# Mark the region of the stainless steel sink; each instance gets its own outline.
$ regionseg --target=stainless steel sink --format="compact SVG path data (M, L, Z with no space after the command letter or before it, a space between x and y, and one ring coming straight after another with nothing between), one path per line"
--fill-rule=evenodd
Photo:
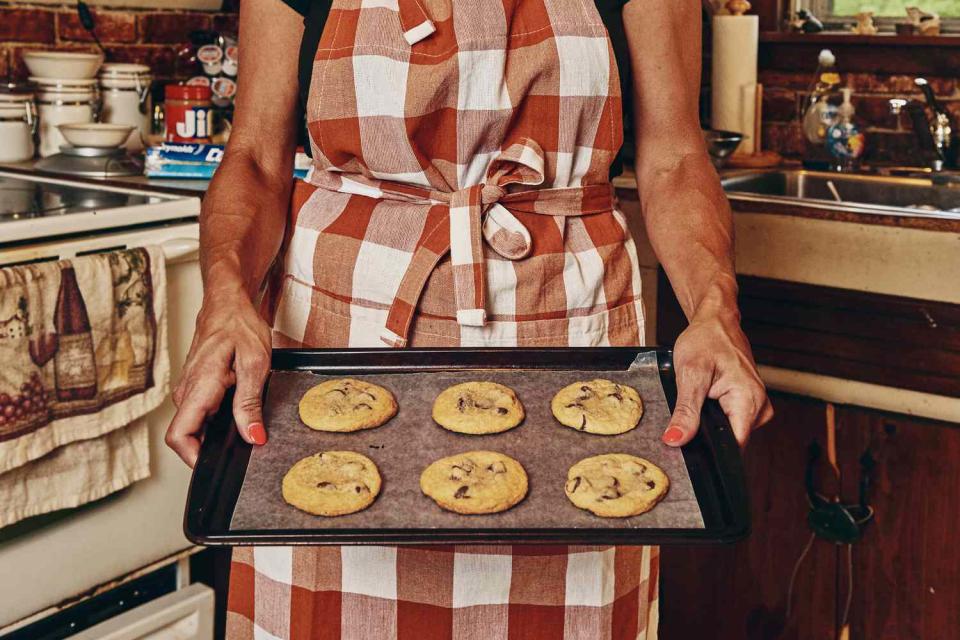
M932 178L833 173L798 170L748 171L725 174L721 183L732 201L777 202L803 206L827 207L838 210L866 213L907 216L930 216L960 219L960 184L938 184Z

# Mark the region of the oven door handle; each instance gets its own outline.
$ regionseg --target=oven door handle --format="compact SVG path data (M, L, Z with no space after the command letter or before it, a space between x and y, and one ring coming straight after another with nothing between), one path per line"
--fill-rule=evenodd
M189 261L197 258L199 250L199 240L194 238L175 238L162 242L160 246L163 251L167 263L175 263Z

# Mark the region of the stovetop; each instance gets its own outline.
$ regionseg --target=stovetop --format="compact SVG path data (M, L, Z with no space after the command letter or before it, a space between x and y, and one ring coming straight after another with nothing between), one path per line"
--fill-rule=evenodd
M140 190L115 188L65 180L0 173L0 243L50 238L62 235L74 235L147 224L198 215L199 200L195 198L148 192Z
M78 186L50 183L36 182L24 179L0 176L0 221L65 215L96 210L161 202L162 199L147 195L106 191L93 187Z

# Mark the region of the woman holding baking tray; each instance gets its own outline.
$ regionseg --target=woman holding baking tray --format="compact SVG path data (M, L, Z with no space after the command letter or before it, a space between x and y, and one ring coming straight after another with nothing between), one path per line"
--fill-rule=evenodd
M305 182L290 183L297 132L297 60L307 0L243 0L240 19L242 74L230 146L203 203L201 243L205 295L192 348L175 395L178 410L167 441L189 465L196 461L203 422L235 383L234 415L242 438L258 446L269 442L259 402L273 347L536 346L638 345L644 334L637 256L624 219L614 202L608 172L622 141L620 86L610 41L593 3L580 0L334 0L314 61L306 111L314 164ZM632 547L401 547L239 548L234 552L228 613L229 638L531 638L656 638L658 549ZM740 441L773 415L739 322L733 264L731 215L702 141L698 120L700 1L630 0L622 10L632 66L637 179L646 230L691 323L674 347L680 396L663 443L678 447L693 438L705 397L718 399ZM277 256L278 276L267 323L257 309L258 294ZM537 188L537 207L511 207L507 193Z

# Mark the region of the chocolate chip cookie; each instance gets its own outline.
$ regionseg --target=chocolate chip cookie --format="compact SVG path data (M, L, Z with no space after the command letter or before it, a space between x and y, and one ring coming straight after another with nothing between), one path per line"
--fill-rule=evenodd
M586 382L576 382L560 390L553 399L551 405L552 413L561 424L588 433L607 435L622 434L635 428L643 414L643 403L637 391L631 387L604 379L596 379Z
M460 433L478 435L503 432L519 425L524 418L524 408L512 389L498 383L483 381L477 381L458 384L448 388L439 394L434 403L432 414L435 421L446 429Z
M669 488L669 480L662 470L648 460L626 454L604 454L581 460L569 469L564 491L573 504L598 516L612 518L634 516L651 510L665 495Z
M363 510L373 503L381 489L381 478L375 463L364 455L347 451L324 451L302 459L293 465L282 480L282 496L287 503L307 513L324 516L339 516Z
M519 503L526 495L528 487L527 473L519 462L504 454L488 451L472 451L440 459L429 465L421 474L420 485L422 492L431 498L442 508L461 514L486 514L504 511Z
M304 424L315 430L333 432L348 432L380 426L396 414L398 407L393 394L388 390L378 385L355 379L344 378L328 380L313 387L306 392L299 402L299 415Z

